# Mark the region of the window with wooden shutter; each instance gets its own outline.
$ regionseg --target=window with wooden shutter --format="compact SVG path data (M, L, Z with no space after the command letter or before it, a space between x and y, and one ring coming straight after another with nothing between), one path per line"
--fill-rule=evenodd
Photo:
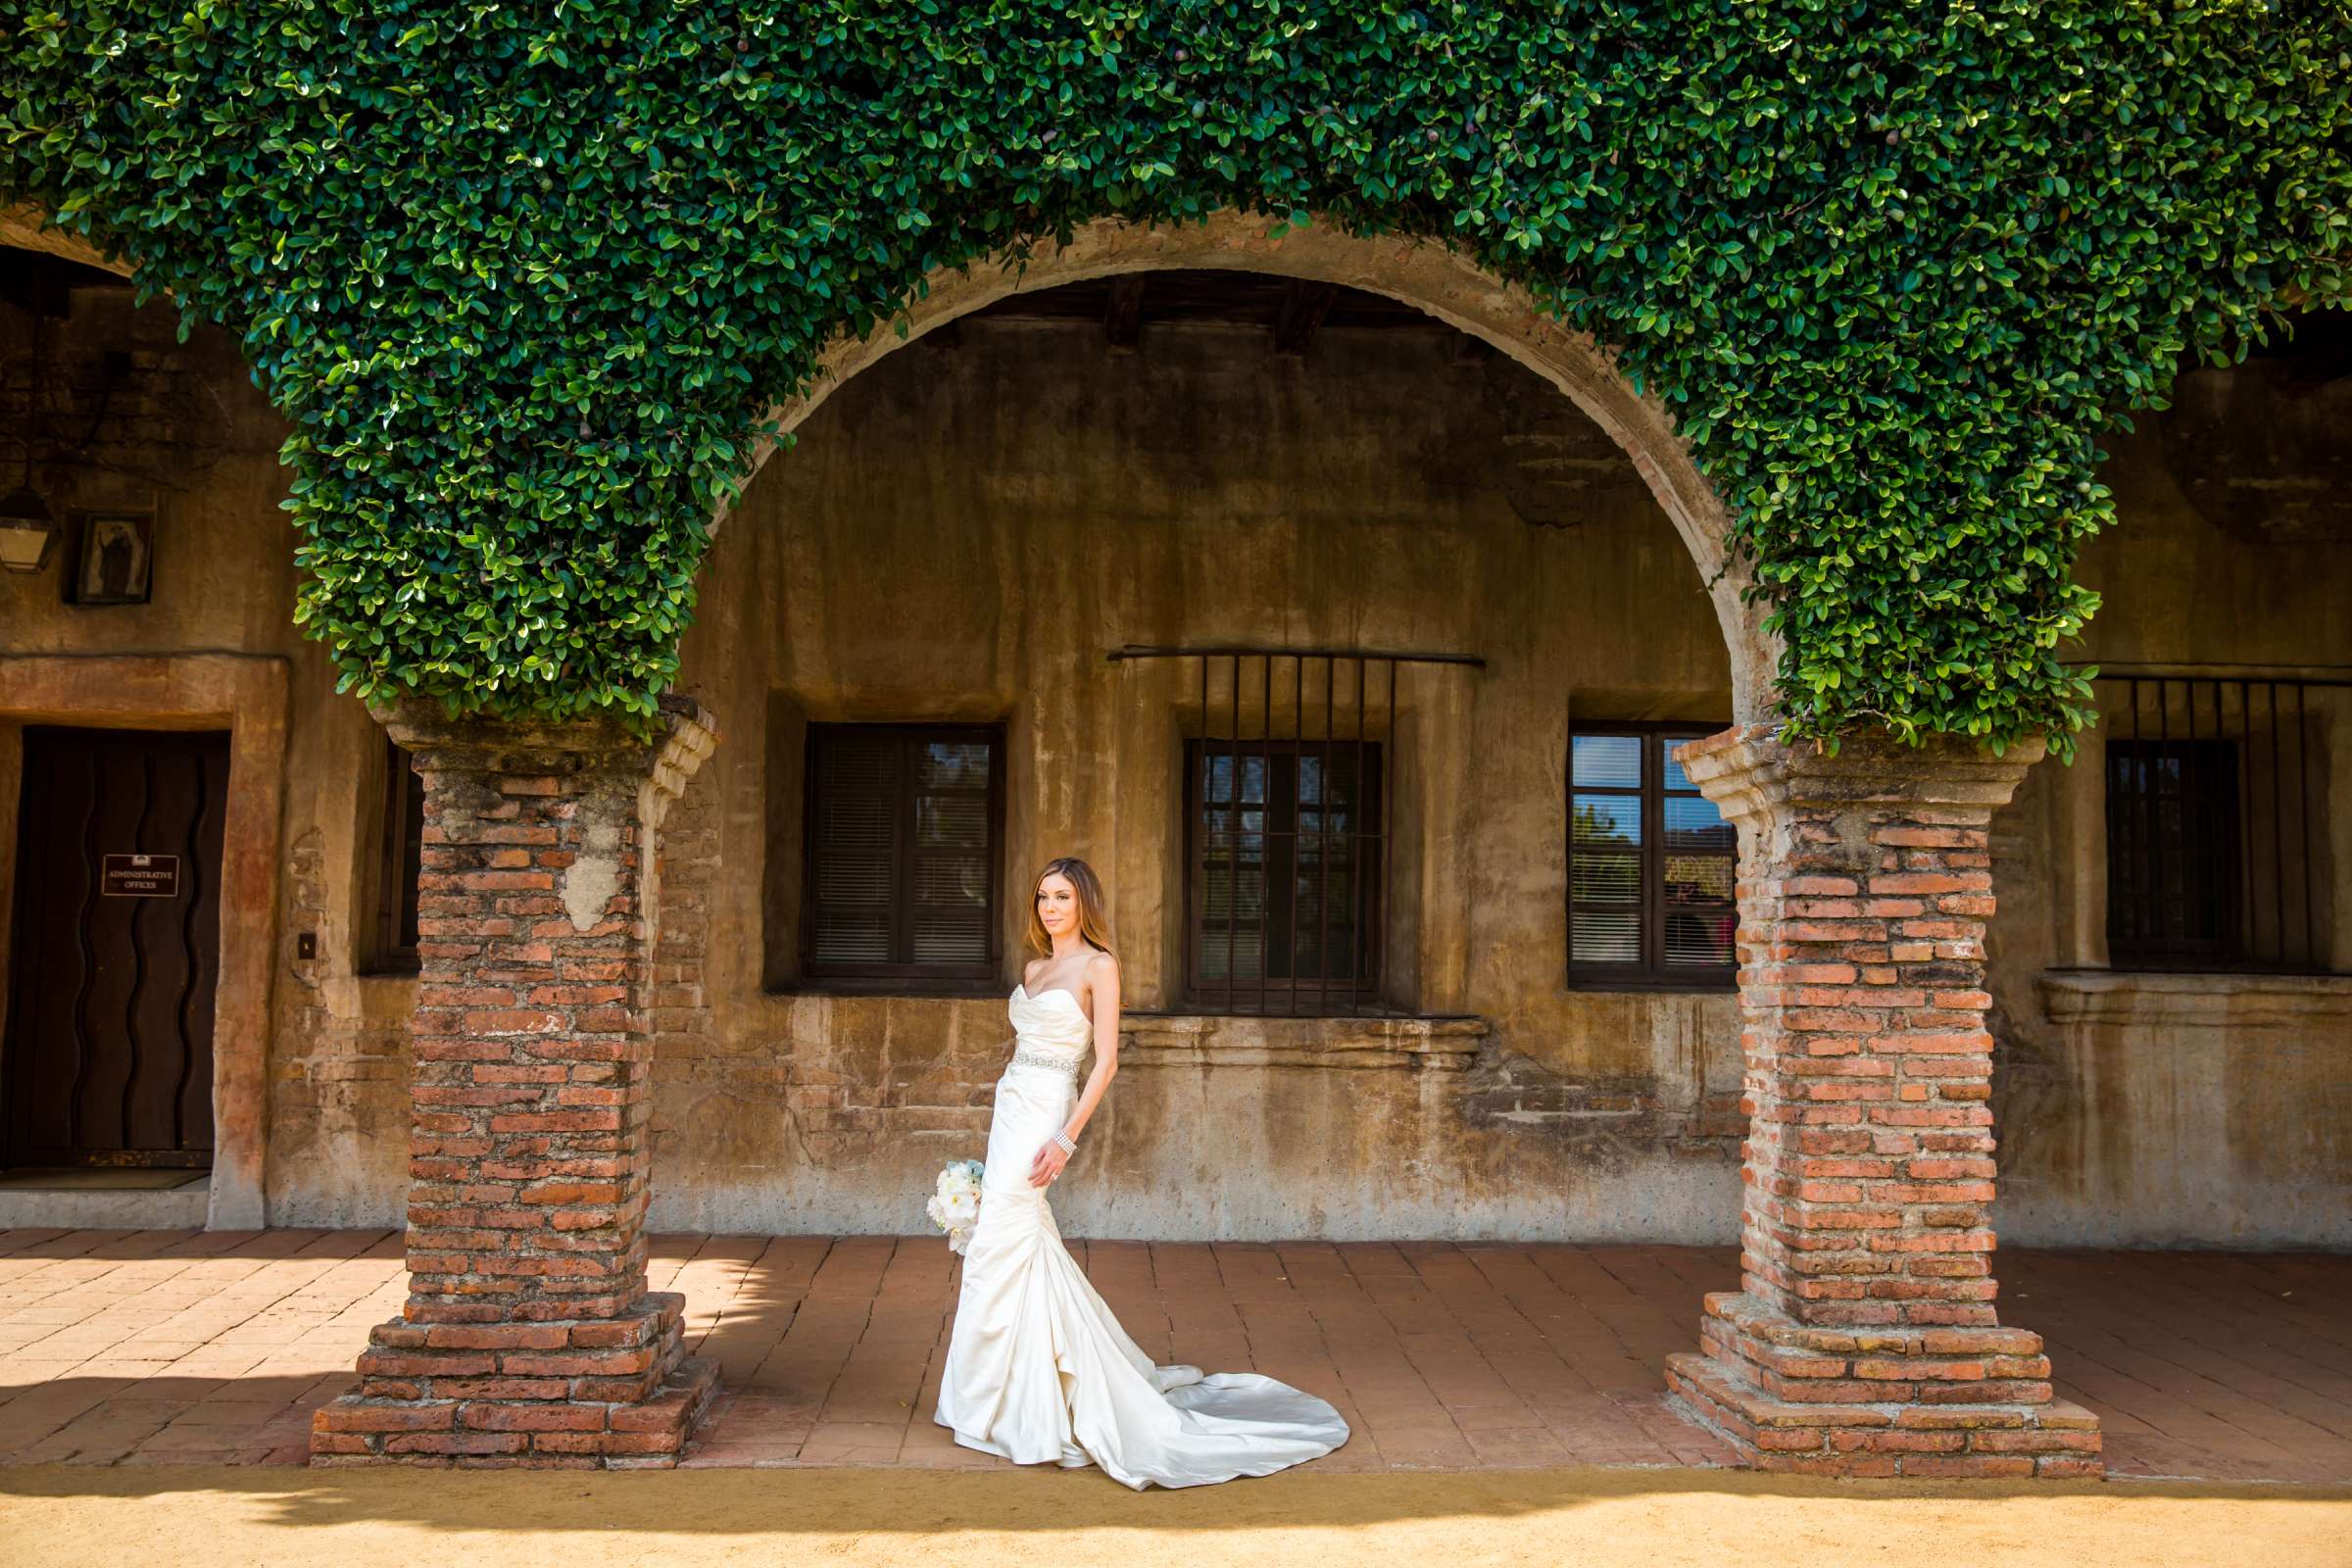
M1568 787L1569 974L1572 983L1605 987L1706 990L1735 984L1737 833L1690 781L1672 756L1674 748L1720 726L1581 725L1571 736Z
M418 879L420 871L423 817L423 785L407 751L387 737L377 818L378 829L373 877L375 896L373 943L369 970L382 973L416 973L420 966L418 952Z
M803 968L808 977L958 984L994 981L1000 953L1003 732L995 727L825 723L808 731Z

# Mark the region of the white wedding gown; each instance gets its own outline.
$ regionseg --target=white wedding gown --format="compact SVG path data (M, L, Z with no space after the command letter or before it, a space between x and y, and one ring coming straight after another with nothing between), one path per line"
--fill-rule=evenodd
M998 1084L977 1218L966 1250L956 1312L935 1418L959 1444L1022 1463L1094 1464L1129 1488L1195 1486L1270 1473L1330 1452L1348 1440L1349 1427L1330 1402L1260 1374L1204 1374L1190 1365L1158 1366L1130 1339L1064 1247L1043 1190L1027 1180L1035 1153L1065 1124L1078 1093L1078 1067L1092 1038L1091 1026L1073 993L1056 989L1032 998L1022 987L1009 1000L1016 1048Z

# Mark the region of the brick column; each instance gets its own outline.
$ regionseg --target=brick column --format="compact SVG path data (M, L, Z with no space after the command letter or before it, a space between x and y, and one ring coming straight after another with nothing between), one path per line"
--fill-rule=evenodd
M1997 1323L1988 1215L1995 1176L1984 930L1993 910L1987 825L2041 750L2014 749L2005 758L1948 742L1919 750L1874 735L1847 739L1835 757L1783 745L1763 727L1731 730L1680 748L1685 771L1740 830L1740 988L1749 1134L1743 1147L1742 1291L1707 1297L1699 1350L1669 1358L1671 1388L1759 1468L1861 1476L2095 1476L2101 1473L2098 1422L2084 1409L2053 1399L2039 1336Z
M664 710L665 733L651 745L607 722L541 726L445 719L435 708L405 704L384 719L425 781L425 829L419 903L421 979L413 1027L412 1178L407 1243L412 1291L401 1318L373 1329L358 1391L317 1412L313 1463L622 1468L671 1465L714 1388L711 1368L680 1355L681 1296L645 1291L652 1045L645 1014L654 919L653 838L662 815L714 743L707 718L689 704Z

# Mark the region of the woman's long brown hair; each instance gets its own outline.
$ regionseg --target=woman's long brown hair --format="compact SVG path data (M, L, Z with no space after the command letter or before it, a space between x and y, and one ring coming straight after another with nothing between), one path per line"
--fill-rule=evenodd
M1068 879L1077 895L1079 913L1079 935L1088 945L1106 954L1112 951L1109 927L1100 881L1090 865L1079 858L1063 857L1049 861L1034 879L1024 941L1027 949L1042 956L1051 956L1054 951L1051 937L1037 911L1037 891L1048 876L1058 874Z

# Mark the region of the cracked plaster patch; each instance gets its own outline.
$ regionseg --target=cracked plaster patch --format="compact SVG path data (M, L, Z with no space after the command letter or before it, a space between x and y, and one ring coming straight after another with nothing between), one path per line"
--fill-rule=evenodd
M601 921L609 903L620 885L620 827L615 821L598 820L585 823L582 848L562 875L560 892L575 932L586 933Z

